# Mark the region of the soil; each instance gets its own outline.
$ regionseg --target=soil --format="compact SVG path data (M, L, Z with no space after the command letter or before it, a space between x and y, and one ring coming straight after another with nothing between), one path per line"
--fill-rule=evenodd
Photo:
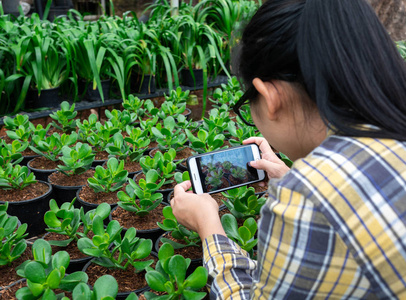
M195 259L202 259L203 256L201 242L198 245L200 246L190 246L179 249L175 249L175 254L177 254L181 255L186 258ZM161 236L163 237L174 241L178 243L184 244L184 242L180 240L174 239L168 231ZM159 248L163 244L160 240L159 242Z
M56 185L63 186L82 186L87 184L87 179L93 176L95 171L93 170L87 170L87 171L79 175L68 176L58 171L51 174L48 178L49 182Z
M159 228L157 222L163 223L164 217L162 211L166 205L161 203L158 207L151 211L147 216L141 217L136 216L135 213L127 211L120 207L117 207L111 214L113 220L119 221L120 225L126 228L134 227L138 230L145 230Z
M127 157L124 165L124 169L128 171L129 173L133 173L142 171L142 170L141 166L139 162L132 161Z
M23 254L9 266L1 266L0 269L0 287L5 287L18 280L22 278L16 274L16 268L17 267L25 261L28 260L32 260L33 258L32 252L31 249L31 245L27 245L27 247ZM1 295L2 291L0 291L0 298L1 300ZM3 298L6 299L10 299L8 298Z
M1 201L16 202L34 199L38 197L43 195L49 191L49 186L46 184L41 182L38 182L31 184L23 189L22 190L18 189L14 189L6 190L0 189L0 197Z
M110 204L116 204L119 200L117 196L117 192L121 190L121 191L125 191L125 186L124 186L120 189L114 192L103 192L95 193L93 189L87 185L86 185L84 186L83 186L79 193L79 198L85 202L86 202L94 204L100 204L104 202Z
M95 160L99 160L100 161L104 160L108 160L109 154L108 152L104 151L98 151L100 152L96 152L95 156Z
M46 158L42 156L39 156L30 161L30 167L35 169L46 170L52 170L56 169L57 166L61 164L61 161L53 161Z
M91 263L86 270L86 272L89 278L88 282L92 287L96 280L100 277L107 274L111 275L116 279L119 286L119 293L137 291L135 290L141 289L147 286L147 283L145 279L145 272L135 273L135 269L131 266L126 270L110 269ZM151 256L144 260L154 259L155 258Z

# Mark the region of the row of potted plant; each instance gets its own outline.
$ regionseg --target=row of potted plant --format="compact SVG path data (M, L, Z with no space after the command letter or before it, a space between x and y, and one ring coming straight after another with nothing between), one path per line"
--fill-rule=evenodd
M58 103L58 89L63 88L63 93L76 101L84 95L91 100L99 94L102 100L108 97L109 87L112 83L116 91L124 99L131 93L154 93L156 84L161 88L166 87L170 90L180 83L178 73L183 71L183 84L191 86L204 85L206 99L208 76L215 76L221 72L228 74L232 34L238 23L254 13L258 7L254 1L223 0L219 1L205 0L195 7L186 3L182 3L179 15L171 15L171 9L168 1L163 0L150 7L152 11L151 16L147 23L140 22L134 12L126 12L122 18L114 16L105 16L96 21L85 21L77 11L71 10L66 18L58 18L53 22L42 20L34 13L31 17L4 15L0 15L0 64L0 94L3 98L0 114L16 113L29 105L36 107L56 107ZM50 103L45 100L44 93L51 92ZM30 104L30 100L39 98L40 103ZM102 86L103 81L107 84L104 90ZM194 68L200 71L193 72ZM197 82L199 76L201 81Z

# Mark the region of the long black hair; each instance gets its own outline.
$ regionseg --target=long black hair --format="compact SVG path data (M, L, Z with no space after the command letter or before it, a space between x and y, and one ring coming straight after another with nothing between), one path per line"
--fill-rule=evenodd
M237 72L242 78L246 85L250 86L255 76L264 80L283 79L285 74L296 74L296 80L303 85L311 100L315 102L324 121L341 134L349 136L365 136L406 140L406 65L393 42L371 7L365 0L269 0L263 4L244 30L239 51ZM374 125L366 128L364 124Z

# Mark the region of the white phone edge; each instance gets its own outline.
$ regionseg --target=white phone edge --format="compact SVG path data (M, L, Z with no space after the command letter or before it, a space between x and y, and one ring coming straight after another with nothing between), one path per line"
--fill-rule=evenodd
M191 157L188 161L190 176L194 190L196 194L203 194L203 188L201 184L200 176L195 157ZM256 144L250 144L251 146L252 151L254 159L254 160L258 160L261 159L259 148ZM263 170L259 170L257 169L259 181L261 181L265 179L265 173ZM229 149L224 149L227 150L231 150L234 148L227 148Z

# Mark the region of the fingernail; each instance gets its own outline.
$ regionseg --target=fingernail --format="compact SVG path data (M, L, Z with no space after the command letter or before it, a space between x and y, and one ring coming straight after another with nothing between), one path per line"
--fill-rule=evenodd
M255 161L251 161L249 163L248 161L248 165L251 167L254 167L256 162Z

